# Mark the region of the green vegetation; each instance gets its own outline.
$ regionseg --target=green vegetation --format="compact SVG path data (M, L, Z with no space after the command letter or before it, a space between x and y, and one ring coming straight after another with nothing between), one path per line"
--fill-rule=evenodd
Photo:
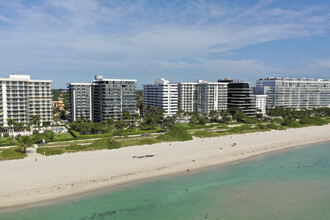
M59 148L42 147L41 148L40 146L37 150L37 154L38 153L48 156L52 155L56 155L64 153L64 150L63 150Z
M6 149L1 152L0 153L0 160L8 160L17 159L21 159L27 156L27 154L22 152L21 149L22 148L16 147L14 148L10 148Z
M109 149L116 149L121 147L121 143L111 138L106 138L98 140L97 140L93 142L90 146L92 147L90 148L99 149L106 149L104 148Z
M158 140L163 141L185 141L192 140L192 137L190 133L184 128L180 126L175 126L171 128L170 131L157 137Z
M22 153L26 153L26 149L29 147L32 147L34 143L32 138L29 136L23 136L19 138L19 146L20 148Z
M190 113L179 110L176 115L169 117L164 117L164 111L160 108L155 108L147 108L142 119L137 115L132 115L128 111L124 111L120 120L116 121L111 118L104 122L93 123L83 118L67 125L70 127L69 133L56 134L52 131L47 131L44 133L35 132L30 138L18 136L17 138L9 137L8 133L3 135L8 137L0 138L0 146L18 144L22 153L17 155L22 156L28 147L35 143L42 143L43 139L47 142L57 142L39 148L37 152L42 154L49 155L61 154L67 152L71 152L104 149L114 149L122 147L137 145L148 145L163 142L192 140L192 135L200 138L255 132L268 131L272 129L277 130L327 124L330 122L330 112L329 108L323 108L312 110L306 110L298 111L281 107L268 110L269 118L258 113L256 117L248 117L240 109L234 108L230 108L225 111L212 111L207 115L196 113ZM11 130L18 130L22 129L24 125L10 120L9 122ZM36 115L30 123L40 125L40 118ZM178 118L189 122L178 124ZM15 151L8 151L5 155L19 153ZM141 102L141 93L137 95ZM78 140L70 144L69 140ZM3 158L4 150L0 157Z
M66 133L61 133L55 134L54 139L54 140L58 141L59 140L72 140L74 139L72 135L68 132Z
M214 137L226 135L241 134L255 132L268 131L271 129L267 127L268 126L261 124L259 124L253 127L252 125L243 125L231 128L226 130L220 131L198 131L193 133L193 137L194 136L202 138L209 137Z
M14 138L12 137L8 137L8 136L6 137L0 137L0 146L6 146L15 145L16 142Z

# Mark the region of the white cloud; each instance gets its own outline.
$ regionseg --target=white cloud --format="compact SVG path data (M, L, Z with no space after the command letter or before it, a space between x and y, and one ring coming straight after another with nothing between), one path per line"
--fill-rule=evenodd
M216 74L220 71L235 74L255 75L279 70L290 74L290 70L282 69L251 59L229 60L226 56L233 51L253 45L277 40L290 39L320 35L328 33L330 29L328 8L315 6L297 10L276 7L272 7L273 1L265 0L248 7L235 7L202 1L167 1L163 6L151 1L128 2L124 1L117 2L90 0L83 1L77 0L47 0L37 5L20 1L10 1L0 2L2 13L0 17L0 43L1 51L0 68L2 72L17 68L43 69L54 68L58 70L88 68L109 69L113 68L131 71L135 68L147 71L185 69L205 71L210 74ZM325 60L309 65L306 69L311 70L326 69L329 62Z

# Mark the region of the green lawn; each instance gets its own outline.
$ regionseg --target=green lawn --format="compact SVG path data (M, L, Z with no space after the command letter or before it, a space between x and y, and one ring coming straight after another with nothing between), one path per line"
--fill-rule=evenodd
M55 134L55 136L54 140L57 140L62 139L60 140L65 139L72 139L73 137L68 131L67 133L63 133Z

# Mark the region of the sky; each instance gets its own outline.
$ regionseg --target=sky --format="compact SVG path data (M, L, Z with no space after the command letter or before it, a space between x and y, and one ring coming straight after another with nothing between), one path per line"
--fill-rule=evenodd
M202 80L213 81L226 77L245 80L254 84L257 79L272 76L302 78L300 77L330 79L330 0L169 0L48 0L0 0L0 77L7 77L11 74L29 74L34 79L53 79L53 88L66 88L68 82L88 82L94 79L94 75L101 75L105 78L138 79L138 88L147 83L153 83L156 78L163 77L173 82Z

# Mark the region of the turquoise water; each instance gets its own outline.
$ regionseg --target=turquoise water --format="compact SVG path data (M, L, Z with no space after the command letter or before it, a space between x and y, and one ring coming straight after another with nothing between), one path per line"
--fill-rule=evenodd
M0 219L111 219L189 219L295 219L299 220L308 219L330 219L330 143L322 143L252 159L241 163L212 168L194 173L168 177L161 179L130 185L120 188L106 190L84 197L49 205L1 213Z

